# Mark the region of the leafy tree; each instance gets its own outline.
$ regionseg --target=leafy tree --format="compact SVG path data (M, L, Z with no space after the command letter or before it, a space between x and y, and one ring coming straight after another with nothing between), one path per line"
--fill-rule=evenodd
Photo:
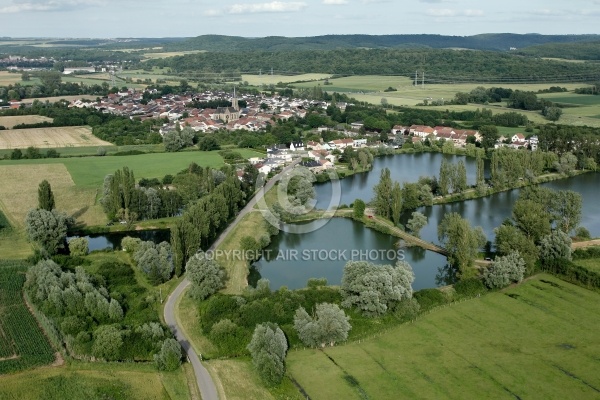
M366 205L364 201L360 199L356 199L353 204L353 213L354 217L358 219L363 219L366 206Z
M373 202L376 214L381 216L384 218L389 219L391 215L392 194L393 188L393 183L391 177L389 168L384 168L381 172L380 181L374 188L375 198L374 196Z
M392 221L397 225L400 221L400 218L402 210L402 189L399 182L394 182L392 189L391 196L391 200L392 200L390 209Z
M123 332L119 329L117 325L103 325L98 327L94 333L94 342L92 348L92 353L95 357L107 360L119 360L120 355L123 344Z
M31 209L27 214L25 221L25 227L27 236L29 240L38 244L45 255L53 255L60 249L64 248L68 226L71 221L66 215L55 210L49 211L41 209Z
M53 193L50 184L47 180L43 180L39 185L38 190L38 208L48 211L52 211L55 207L55 202Z
M495 145L498 138L499 132L496 126L492 125L487 125L480 127L479 131L482 137L481 144L484 149L494 148Z
M89 250L89 246L88 239L84 237L80 238L74 238L69 241L68 245L69 247L69 251L72 256L83 256L87 255Z
M207 136L203 138L198 142L198 146L199 150L204 151L208 151L219 150L220 148L219 144L218 143L214 137L210 136Z
M176 152L186 147L192 146L193 144L195 133L190 127L186 127L180 130L176 129L168 132L163 135L163 143L167 152Z
M551 228L549 219L550 217L543 205L538 201L518 198L513 207L513 217L516 227L520 229L528 239L532 240L536 243L544 236L550 233Z
M364 315L372 317L382 315L403 299L412 298L412 283L414 279L413 271L409 264L403 261L398 261L395 266L387 265L378 265L364 261L349 261L345 265L341 284L342 306L346 308L357 307Z
M555 218L557 228L568 234L581 222L582 202L582 198L581 194L570 190L556 192L553 197L552 204L551 204Z
M464 219L457 213L446 213L438 227L438 237L443 246L449 253L448 260L451 265L458 268L460 272L461 278L468 278L471 274L469 268L472 264L480 248L485 245L486 239L481 227L472 228L468 220Z
M496 250L499 255L507 255L514 251L518 251L520 255L525 262L526 269L528 274L533 273L537 259L539 255L539 251L532 239L527 238L524 233L514 226L503 224L495 229L495 246Z
M224 272L215 260L207 258L204 252L200 251L189 259L186 265L187 278L192 282L192 286L189 292L190 296L198 300L204 300L216 292L223 287Z
M108 313L108 317L113 321L118 321L122 320L124 315L123 310L120 304L117 300L113 299L111 299L109 303Z
M517 250L505 256L497 257L491 267L484 271L483 278L486 285L490 288L502 288L507 286L512 282L521 282L523 278L525 269L525 263Z
M334 346L336 342L346 341L350 327L349 318L337 304L321 303L316 306L316 311L314 317L309 316L303 306L296 310L294 321L294 327L301 341L306 345L310 347L325 347L328 342L330 346Z
M428 221L426 216L419 212L417 210L411 214L411 218L407 222L406 226L413 235L419 237L420 232L422 228L426 226Z
M284 333L277 324L269 323L256 325L251 341L247 347L252 357L252 361L261 378L266 384L270 386L279 384L282 380L285 372L285 358L288 347L287 341Z
M439 177L438 182L438 187L441 195L444 196L448 194L452 175L453 166L444 159L443 158L440 167Z
M454 175L454 179L452 180L453 192L457 192L459 193L465 191L467 188L467 178L466 169L464 161L460 160L455 168Z
M129 236L127 236L122 239L121 244L122 249L127 252L131 254L134 254L137 250L142 242L142 240L138 238L134 238Z
M163 242L157 245L153 242L149 241L145 241L140 243L139 247L133 255L133 257L141 271L145 273L153 284L158 284L169 280L173 272L173 265L171 247L169 243Z
M547 119L554 122L559 120L563 112L561 108L555 106L551 106L549 107L545 107L542 112L542 113L546 118Z
M551 233L543 237L540 241L539 247L540 253L540 260L543 265L551 265L560 260L572 260L571 247L572 241L567 234L560 230L556 230Z
M154 360L156 364L158 369L164 371L173 371L177 369L181 365L182 353L180 344L176 340L172 338L167 338L162 344L161 349L159 353L154 355Z

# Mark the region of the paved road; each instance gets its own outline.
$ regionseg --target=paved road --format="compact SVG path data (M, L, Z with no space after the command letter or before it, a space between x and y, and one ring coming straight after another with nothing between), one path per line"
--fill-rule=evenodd
M215 384L207 370L202 364L198 356L194 350L188 338L184 335L183 330L177 323L175 316L175 304L184 291L191 283L187 278L178 285L168 298L164 308L164 318L166 323L169 327L184 350L194 370L198 386L203 400L218 400L218 393ZM288 171L301 161L297 160L287 167L279 174L270 179L265 185L263 190L258 191L256 194L240 212L236 218L220 235L209 249L211 251L216 249L224 239L243 218L247 213L251 211L256 204L274 185L281 177L284 173Z

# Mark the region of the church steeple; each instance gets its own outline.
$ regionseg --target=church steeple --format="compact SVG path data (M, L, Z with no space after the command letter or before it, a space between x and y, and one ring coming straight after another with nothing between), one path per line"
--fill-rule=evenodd
M239 111L239 104L236 95L236 89L234 85L234 89L232 101L232 107L235 109L233 110Z

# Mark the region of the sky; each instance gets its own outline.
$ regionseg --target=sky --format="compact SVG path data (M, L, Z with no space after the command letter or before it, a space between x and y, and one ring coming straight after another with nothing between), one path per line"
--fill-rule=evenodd
M279 1L259 0L72 0L0 0L0 36L19 37L97 38L136 37L189 37L212 34L252 37L276 36L301 37L329 34L438 34L463 36L483 33L600 34L600 0L333 0L283 0Z

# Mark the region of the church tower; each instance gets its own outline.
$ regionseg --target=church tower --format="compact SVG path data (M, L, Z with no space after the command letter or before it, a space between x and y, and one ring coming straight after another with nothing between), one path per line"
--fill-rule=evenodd
M236 95L236 89L234 85L234 90L232 100L232 107L233 107L235 111L239 111L239 104Z

